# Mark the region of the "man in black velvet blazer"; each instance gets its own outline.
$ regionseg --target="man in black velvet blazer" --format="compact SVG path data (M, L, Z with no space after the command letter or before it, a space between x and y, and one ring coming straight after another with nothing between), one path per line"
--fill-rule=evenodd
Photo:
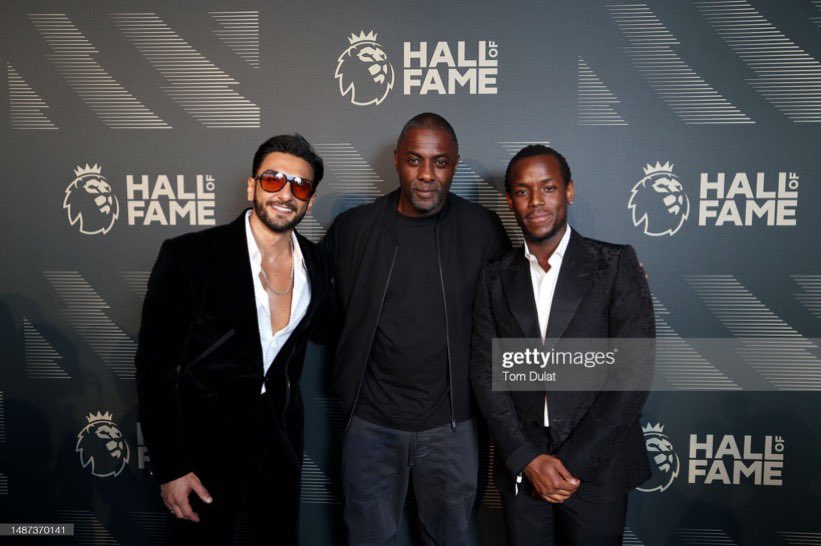
M618 245L585 238L567 225L567 205L572 202L574 189L567 163L560 153L543 145L527 146L510 161L505 178L506 198L523 231L526 247L514 249L486 267L475 298L471 372L473 389L497 446L495 478L503 500L510 544L569 544L578 545L621 544L629 491L651 476L639 416L648 392L642 391L513 392L492 390L492 338L538 338L551 340L577 338L655 338L655 324L651 298L646 279L633 249L628 245ZM632 366L641 377L633 380L649 387L653 368L653 351L641 351Z
M150 278L143 309L136 363L140 419L154 477L159 481L163 501L175 518L172 533L176 544L233 544L240 512L247 512L251 538L255 544L298 544L300 478L303 454L303 405L299 387L308 336L316 328L331 284L331 268L317 247L293 229L311 208L323 170L322 161L300 135L280 135L262 143L254 158L253 175L248 179L247 197L255 205L229 224L167 240L163 244Z

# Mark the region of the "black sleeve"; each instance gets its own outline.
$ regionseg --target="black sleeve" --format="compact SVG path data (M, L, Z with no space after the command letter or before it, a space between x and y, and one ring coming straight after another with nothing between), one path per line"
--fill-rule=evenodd
M493 226L489 246L488 261L499 259L503 255L511 248L511 241L499 217L496 213L489 211L492 221Z
M604 390L597 395L594 402L557 454L568 470L583 481L591 481L614 453L627 432L639 417L642 408L649 394L646 390ZM652 301L648 285L633 248L628 245L622 249L610 303L610 338L655 338L655 321ZM655 355L651 344L642 345L642 350L632 352L630 361L626 363L631 377L627 379L631 385L639 385L649 388L654 370Z
M324 244L328 239L327 235L317 248L321 258L320 262L324 270L324 277L329 285L322 302L316 312L313 326L310 333L310 339L316 343L334 347L340 332L340 316L336 289L335 270L333 266L333 257L328 247Z
M184 440L183 422L178 384L178 368L182 362L182 355L192 315L193 301L192 286L176 251L173 241L168 240L163 243L149 279L147 292L144 301L135 362L139 413L143 435L150 454L152 474L161 484L188 474L191 470Z
M473 327L471 345L470 379L480 409L496 442L506 456L506 466L513 475L517 475L525 466L542 453L530 440L519 417L509 391L492 391L492 339L498 336L490 304L487 282L487 267L485 267L478 284L473 309Z

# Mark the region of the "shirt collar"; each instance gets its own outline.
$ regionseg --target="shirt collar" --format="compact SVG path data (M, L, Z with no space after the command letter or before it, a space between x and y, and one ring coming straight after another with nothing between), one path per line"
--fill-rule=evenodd
M548 262L551 266L555 266L557 262L561 262L568 245L572 229L568 224L565 232L557 247L548 260ZM524 255L527 260L532 263L538 263L538 258L530 252L526 243L524 243Z

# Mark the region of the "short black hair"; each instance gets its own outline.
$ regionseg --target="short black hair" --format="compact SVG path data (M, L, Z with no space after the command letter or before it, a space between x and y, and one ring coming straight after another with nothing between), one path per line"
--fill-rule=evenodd
M253 160L253 176L257 175L260 166L268 154L276 152L286 153L300 158L309 163L313 171L313 187L315 192L324 174L324 166L323 161L304 137L297 133L290 135L279 135L271 137L260 145L255 154Z
M417 128L438 130L446 132L452 137L458 151L458 140L455 132L452 126L445 118L438 114L430 112L426 112L417 115L410 119L404 126L401 131L397 140L396 147L398 149L400 144L408 132L413 129Z
M553 148L540 144L534 144L526 146L516 153L507 166L504 179L504 187L507 194L511 194L510 180L509 178L512 165L518 161L527 158L542 155L552 156L556 158L560 165L560 170L566 185L572 181L570 168L564 156Z

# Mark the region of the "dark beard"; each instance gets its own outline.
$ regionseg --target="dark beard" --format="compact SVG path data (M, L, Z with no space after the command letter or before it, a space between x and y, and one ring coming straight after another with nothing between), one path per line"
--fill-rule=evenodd
M434 199L430 203L422 202L417 200L412 188L407 192L407 196L413 207L417 211L421 213L428 213L439 208L445 196L444 197L445 192L443 192L440 184L439 191Z
M266 203L264 203L258 200L255 194L254 205L254 209L257 216L268 228L277 233L284 233L293 229L301 222L307 211L307 207L300 213L297 208L297 214L292 221L282 223L278 223L269 216L265 208Z

